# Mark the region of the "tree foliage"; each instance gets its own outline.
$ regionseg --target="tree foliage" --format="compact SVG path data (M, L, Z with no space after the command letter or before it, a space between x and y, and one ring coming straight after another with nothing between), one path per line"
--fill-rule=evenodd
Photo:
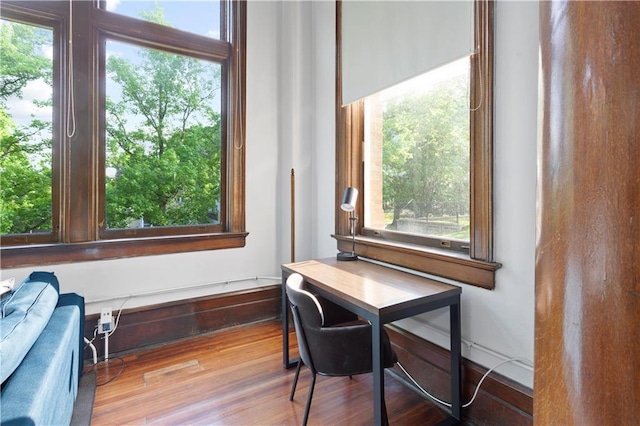
M136 50L137 60L116 55L108 56L107 73L120 90L119 98L109 97L107 104L107 166L117 170L115 177L106 179L106 206L107 228L119 228L140 225L139 221L152 226L167 226L214 223L218 219L220 198L221 172L221 130L220 115L213 106L213 101L220 86L220 67L213 63L157 50L140 48ZM144 18L164 24L163 11L157 8L145 14Z
M25 89L29 83L41 80L51 86L52 78L52 60L44 56L43 48L51 45L51 31L35 27L2 20L0 27L0 230L1 234L26 233L52 230L51 148L51 121L42 121L32 117L29 123L17 123L10 114L8 108L9 103L22 98ZM35 105L52 105L52 99L42 101L32 100Z
M469 206L469 111L466 79L462 75L435 86L428 94L412 94L399 101L389 101L384 114L383 131L383 201L386 205L393 206L393 222L389 227L393 229L404 210L410 210L413 216L425 218L437 211L442 211L442 206ZM453 207L445 210L452 210L460 207Z

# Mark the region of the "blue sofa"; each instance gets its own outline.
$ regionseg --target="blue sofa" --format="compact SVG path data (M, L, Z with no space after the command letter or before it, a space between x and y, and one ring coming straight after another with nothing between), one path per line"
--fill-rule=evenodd
M23 282L2 298L2 316L0 320L0 376L2 381L0 397L0 424L5 425L64 425L70 423L83 366L84 298L76 293L59 294L59 281L53 273L43 272L34 272Z

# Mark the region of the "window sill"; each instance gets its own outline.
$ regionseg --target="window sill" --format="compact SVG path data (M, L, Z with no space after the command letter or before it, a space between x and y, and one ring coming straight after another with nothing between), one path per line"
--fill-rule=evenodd
M356 236L355 243L355 250L358 255L375 260L450 279L464 283L488 289L495 289L495 271L501 267L499 263L479 261L471 258L467 255L441 249L419 246L412 244L396 242L369 237ZM331 235L337 240L338 250L351 252L352 247L352 239L347 236L337 235Z
M129 239L105 240L92 242L70 243L40 244L2 247L0 254L0 265L2 269L9 268L89 261L124 258L142 256L211 250L245 247L247 233L242 231L237 233L224 233Z

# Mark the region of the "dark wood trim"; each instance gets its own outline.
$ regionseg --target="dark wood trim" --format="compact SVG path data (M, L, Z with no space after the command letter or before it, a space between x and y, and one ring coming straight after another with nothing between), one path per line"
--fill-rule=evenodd
M53 243L59 240L61 227L60 208L62 197L60 177L59 171L61 167L63 141L61 136L64 132L65 113L61 107L67 83L67 72L62 61L69 44L64 42L68 36L68 27L66 23L66 15L68 11L68 3L62 2L50 2L52 7L48 8L41 2L30 2L29 7L24 7L23 2L4 1L0 10L2 18L29 26L41 26L52 31L53 35L52 44L53 50L52 67L53 95L52 124L51 165L52 170L51 179L51 231L20 234L7 234L0 236L0 246L28 244L44 244ZM58 122L58 128L54 127Z
M37 1L39 0L29 1L27 5L23 0L4 0L1 5L2 15L5 15L6 11L10 10L19 11L24 14L30 15L35 17L39 17L45 15L64 17L68 13L69 5L67 0L45 0Z
M1 269L28 266L123 258L153 255L244 247L248 233L221 233L215 234L177 236L99 241L82 243L11 246L2 248L0 263Z
M145 47L159 49L177 54L186 54L192 57L213 61L220 63L227 60L231 53L232 47L230 43L226 41L198 35L174 28L114 13L99 9L95 9L95 24L101 33L108 35L110 39L131 43Z
M493 17L494 5L494 0L475 0L475 33L476 53L471 56L471 86L470 103L471 107L470 122L470 183L471 233L470 256L474 259L493 263L493 161L494 77L494 21Z
M80 243L97 240L98 231L95 225L98 209L96 186L99 171L98 158L99 149L96 138L95 120L96 114L95 108L97 92L94 85L98 78L96 74L93 58L97 42L92 23L94 10L93 2L81 2L73 1L73 16L66 19L73 19L73 32L70 36L72 50L68 53L73 55L73 75L75 115L75 133L71 138L64 129L62 133L63 146L61 171L62 188L61 227L60 242L69 243ZM67 106L71 101L66 85L61 106L66 111ZM68 55L63 56L65 72L70 72ZM79 15L85 18L78 19ZM65 114L65 125L67 119Z
M223 186L223 196L226 202L225 217L227 231L239 233L246 231L246 217L245 213L246 195L246 98L247 2L243 1L232 1L231 6L230 16L234 23L233 32L230 36L233 47L228 63L228 72L226 90L230 92L225 96L228 100L226 108L223 134L227 142L223 152L227 160L224 164L222 181L227 183Z
M475 260L464 254L445 250L391 241L384 241L374 238L356 236L356 253L360 256L425 273L447 278L484 288L491 289L495 288L495 272L500 268L502 264ZM350 252L352 248L352 239L346 236L338 235L332 235L338 241L338 250L345 252Z
M221 294L171 302L124 310L121 315L118 328L109 339L109 354L140 349L147 346L162 344L233 326L261 321L276 320L280 316L281 296L281 286L277 284L249 290ZM99 313L85 316L85 336L91 340L98 321ZM94 343L100 357L104 355L104 344L100 334ZM84 358L91 359L92 355L90 349L85 349ZM114 318L118 313L113 311Z
M493 371L484 381L474 402L467 408L463 409L463 417L465 424L490 424L533 425L533 391ZM450 360L449 351L392 325L385 327L401 363L420 385L435 396L445 401L450 401ZM463 404L470 400L477 384L487 369L467 359L463 359ZM406 377L397 365L394 370L401 379Z

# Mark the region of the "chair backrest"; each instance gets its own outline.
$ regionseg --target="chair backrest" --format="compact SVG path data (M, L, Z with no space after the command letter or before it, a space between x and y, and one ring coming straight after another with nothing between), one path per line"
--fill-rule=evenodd
M286 287L287 296L290 302L295 326L299 352L302 360L311 370L315 374L316 372L306 334L305 328L318 328L322 327L324 320L322 308L317 298L312 294L302 288L304 280L301 275L294 273L287 278Z
M304 281L303 277L299 274L295 273L289 276L286 283L287 289L287 295L292 305L299 307L303 323L308 327L320 327L324 325L324 315L322 307L318 299L312 294L302 288Z

